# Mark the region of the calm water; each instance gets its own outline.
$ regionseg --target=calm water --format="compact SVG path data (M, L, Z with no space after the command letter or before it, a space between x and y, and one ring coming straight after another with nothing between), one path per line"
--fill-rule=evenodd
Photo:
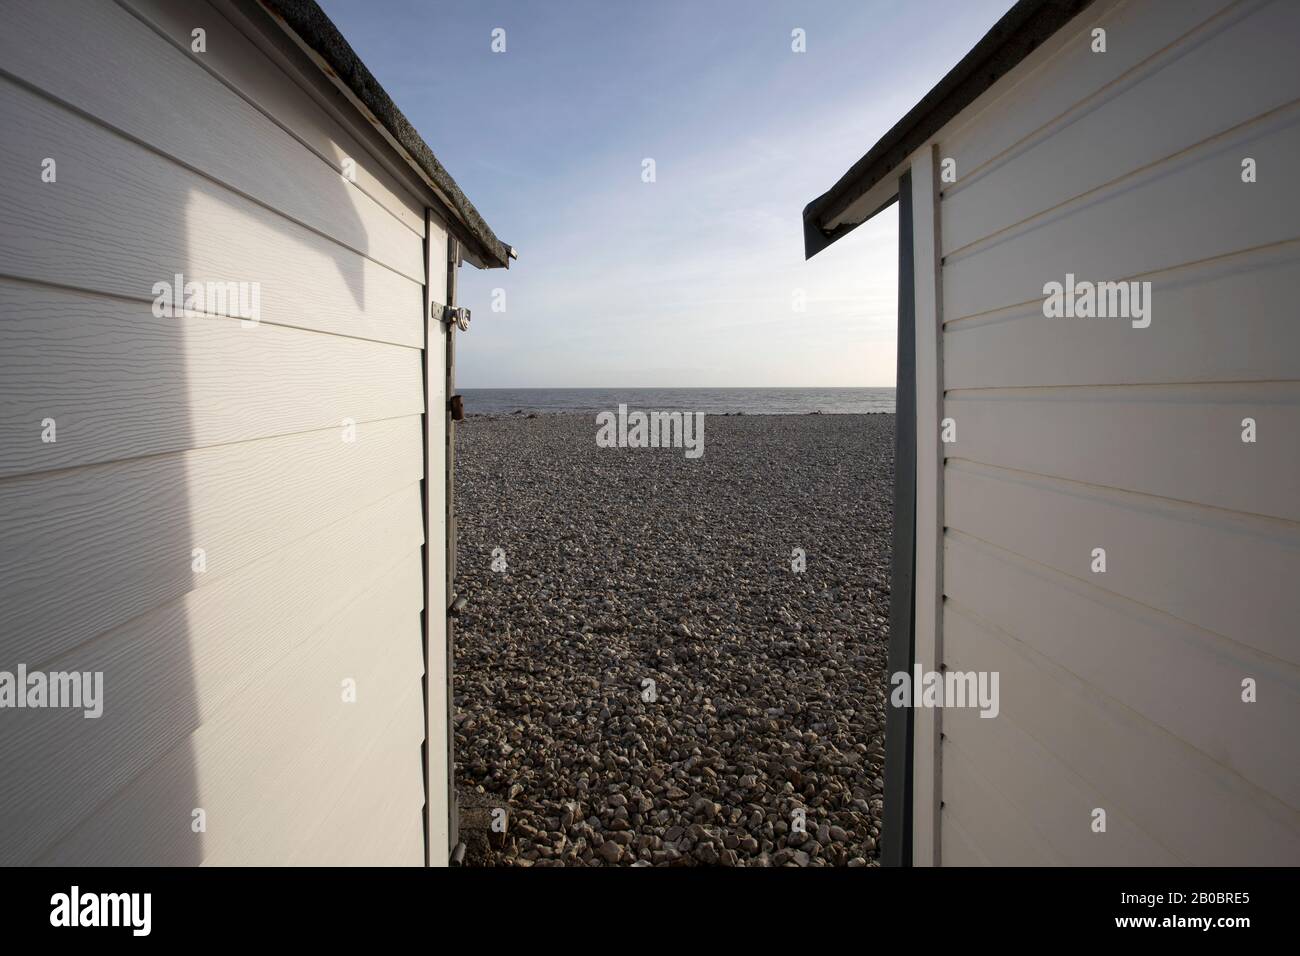
M730 413L791 415L818 412L825 414L853 414L895 412L895 392L894 388L766 388L486 389L465 388L458 391L464 396L466 412L470 414L510 414L518 410L525 412L576 412L593 413L605 410L616 411L619 404L647 410L676 410L722 414Z

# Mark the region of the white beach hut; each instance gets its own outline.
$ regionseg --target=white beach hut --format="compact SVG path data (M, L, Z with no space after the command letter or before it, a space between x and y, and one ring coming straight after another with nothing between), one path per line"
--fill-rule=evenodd
M1300 4L1260 0L1026 0L1015 5L962 61L834 186L804 210L807 255L812 256L896 200L900 208L897 518L890 671L998 673L1001 707L991 720L969 707L891 709L884 858L912 864L1300 864L1300 454L1300 332L1295 302L1300 283L1300 73L1294 63Z
M454 309L457 266L506 267L511 256L316 4L302 0L61 0L4 0L0 66L0 440L0 862L90 864L445 863L455 842L448 729L452 333L468 316Z

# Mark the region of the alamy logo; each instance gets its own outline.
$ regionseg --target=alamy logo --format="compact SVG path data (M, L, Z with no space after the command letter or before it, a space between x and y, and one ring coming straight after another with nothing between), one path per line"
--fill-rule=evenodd
M685 457L689 459L700 458L704 452L704 412L627 412L627 404L619 404L617 415L611 411L600 412L596 417L598 428L596 442L598 447L653 448L686 448Z
M28 673L26 665L19 664L16 673L0 670L0 708L60 708L83 709L83 717L90 719L99 718L103 712L103 672L68 672L60 671Z
M918 661L912 674L902 670L891 675L890 683L894 686L890 703L896 707L939 708L958 707L979 707L981 718L995 718L1000 711L999 696L999 672L924 671Z
M173 276L173 282L162 281L154 283L152 290L154 297L152 311L155 318L172 317L201 317L205 315L222 315L240 318L243 327L256 326L260 321L260 282L209 282L185 281L183 274L178 273Z
M1065 283L1049 282L1043 286L1043 316L1050 318L1129 318L1133 328L1147 328L1151 323L1151 282L1107 282L1075 281L1074 273L1067 273Z
M151 929L151 893L81 893L78 886L73 885L69 893L56 893L51 898L50 925L56 927L131 927L134 936L149 936Z

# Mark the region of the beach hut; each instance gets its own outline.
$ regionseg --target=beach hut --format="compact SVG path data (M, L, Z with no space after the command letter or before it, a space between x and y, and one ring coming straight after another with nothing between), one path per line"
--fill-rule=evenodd
M0 42L0 156L0 659L0 863L208 864L311 863L445 864L455 844L448 725L453 329L468 328L468 313L455 308L457 266L506 267L514 252L493 233L316 3L299 0L125 0L121 2L6 0Z
M1300 72L1294 67L1300 5L1281 1L1027 0L1016 4L945 78L803 214L809 258L897 200L899 208L898 466L890 670L937 689L931 702L912 695L889 712L884 860L897 864L1300 864L1300 680L1300 330L1294 306L1300 283L1300 187L1293 170L1300 147ZM961 706L962 680L997 674L996 708Z

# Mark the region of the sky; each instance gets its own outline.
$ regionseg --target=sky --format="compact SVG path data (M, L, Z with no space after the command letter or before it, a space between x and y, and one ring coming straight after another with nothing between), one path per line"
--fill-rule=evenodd
M459 303L473 310L472 328L457 341L457 385L467 387L816 387L894 385L898 221L894 206L806 263L803 256L802 208L827 189L947 72L1011 5L1011 0L602 0L322 0L321 5L494 230L520 254L508 271L461 268ZM505 52L492 51L496 30L504 30ZM806 52L793 51L795 29L804 33ZM646 159L654 160L652 183L646 181Z

